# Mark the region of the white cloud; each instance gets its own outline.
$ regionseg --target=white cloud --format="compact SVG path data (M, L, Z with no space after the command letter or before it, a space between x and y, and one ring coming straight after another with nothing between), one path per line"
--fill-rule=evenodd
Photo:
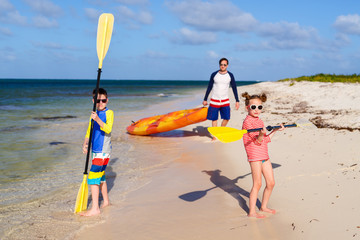
M56 20L51 20L46 17L42 16L35 16L37 17L33 17L33 23L35 27L40 28L51 28L58 27L58 24Z
M151 24L153 20L153 18L151 14L152 13L150 13L146 11L140 11L138 15L138 21L143 24Z
M219 56L215 51L209 50L207 53L207 55L211 58L215 58L215 59L219 58Z
M216 34L215 34L211 32L203 32L193 31L187 28L181 28L180 30L175 32L175 36L172 39L173 42L177 43L194 45L198 45L203 44L212 43L216 42Z
M17 60L17 58L15 54L13 49L8 47L6 48L0 49L0 59L7 61L13 61Z
M317 30L313 27L304 27L297 23L282 21L283 22L271 23L259 23L254 29L254 33L261 37L262 41L258 42L254 42L243 44L238 44L236 47L237 50L248 51L276 50L284 50L307 49L318 49L326 51L330 50L333 51L338 49L341 45L340 40L336 41L326 41L320 38Z
M282 21L283 22L273 23L265 23L259 24L256 31L257 31L260 36L271 37L280 40L307 40L312 38L315 36L317 36L317 32L315 28L311 27L303 27L298 24L299 23L294 23Z
M119 21L126 25L130 28L140 28L139 24L143 24L148 25L152 24L153 20L153 17L150 12L142 10L136 11L135 11L130 8L126 6L119 6L116 8L118 15L117 13L116 19L119 19Z
M160 52L150 50L148 51L144 54L145 57L150 58L159 58L161 59L168 58L168 55L166 53Z
M3 35L8 36L12 36L13 34L11 30L7 28L3 27L0 27L0 33Z
M0 0L0 12L4 12L9 11L14 9L14 6L7 0Z
M62 9L59 6L48 0L25 0L26 3L36 12L48 17L56 17L54 18L61 16L63 13Z
M63 49L63 46L58 43L52 42L32 42L33 46L42 48L51 49Z
M102 12L99 10L91 8L86 8L85 11L85 16L90 20L94 22L97 22L99 17L100 16Z
M147 0L118 0L116 1L123 4L134 5L145 5L149 3L149 1Z
M289 22L285 21L277 22L260 22L250 13L242 11L239 7L227 0L223 1L217 0L188 0L172 1L168 0L165 4L179 19L187 27L191 27L201 31L205 31L212 38L208 39L198 40L198 44L203 43L215 42L216 37L215 33L222 32L233 34L241 34L246 33L255 35L259 40L254 42L252 37L252 42L239 44L235 47L239 50L283 50L306 49L315 49L335 51L349 43L344 37L340 37L333 41L326 41L319 36L317 29L311 26L302 26L296 22ZM177 31L175 39L177 43L184 43L191 44L191 39L190 34L183 31ZM358 20L353 20L353 25L357 25ZM192 44L196 44L196 39L195 37Z
M360 35L360 16L357 14L351 14L344 16L345 15L338 16L333 26L335 28L340 32L349 34Z
M0 22L8 23L9 24L22 25L26 25L27 23L27 19L26 17L21 15L17 10L13 10L13 11L6 12L3 16L3 14L0 15Z
M30 43L36 48L41 49L51 50L53 52L61 52L63 53L68 51L72 52L79 51L88 51L90 50L86 48L81 46L80 47L78 46L64 45L60 43L56 42L43 42L35 41Z
M201 30L232 32L247 32L252 30L252 29L257 23L256 19L249 13L243 12L235 5L228 1L218 1L204 2L200 0L186 0L181 2L167 1L166 4L170 10L176 14L183 23Z

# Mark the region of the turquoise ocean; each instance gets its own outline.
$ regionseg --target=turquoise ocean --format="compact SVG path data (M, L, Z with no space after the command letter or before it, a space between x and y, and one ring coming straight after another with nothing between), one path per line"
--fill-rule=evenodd
M81 147L92 107L91 94L96 84L96 80L7 79L0 79L0 210L5 218L10 216L9 209L16 205L32 202L67 186L80 186L85 163L85 156L81 152ZM147 117L152 115L142 116L141 112L154 106L179 99L186 99L193 95L194 91L205 93L209 81L121 80L101 80L100 86L108 90L109 100L108 107L114 111L116 119L120 119L117 124L122 124L123 131L112 136L117 148L121 149L122 154L120 158L113 158L109 163L112 167L113 175L121 176L133 171L144 163L137 161L134 168L134 160L142 157L130 153L135 140L127 141L125 127L140 117ZM238 86L257 83L253 81L237 81ZM170 111L162 112L160 108L154 115L166 113ZM121 182L126 190L126 177L125 182ZM201 97L196 105L201 105ZM197 106L184 106L184 108L191 108ZM177 108L172 111L181 110L181 108Z

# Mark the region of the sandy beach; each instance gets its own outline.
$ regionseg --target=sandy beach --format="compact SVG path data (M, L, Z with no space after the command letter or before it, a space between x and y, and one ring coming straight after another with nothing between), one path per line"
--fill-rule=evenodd
M156 143L166 140L169 149L159 149L160 154L171 153L169 163L147 171L148 183L139 189L128 194L121 203L104 210L102 217L106 216L106 221L93 227L88 227L76 233L70 239L162 239L234 239L240 237L244 239L358 239L360 235L359 206L360 155L358 149L360 138L360 127L359 84L292 82L265 82L254 85L238 87L239 94L246 91L252 94L266 92L269 100L265 103L265 110L261 116L266 125L275 125L282 122L293 123L304 118L312 121L315 125L302 128L293 128L277 133L270 144L270 158L273 164L276 183L269 205L278 211L275 215L267 214L266 219L255 219L247 217L249 191L252 185L251 175L242 141L225 144L218 141L212 142L204 129L210 125L209 121L183 128L181 133L176 131L157 137L150 137ZM246 114L243 107L237 111L232 111L232 117L228 126L240 128ZM147 141L148 148L154 147L153 143Z
M201 105L205 90L197 92L186 103L181 99L155 105L132 116L116 117L113 132L113 152L107 173L111 206L104 209L99 216L85 218L73 214L74 199L62 196L76 196L80 182L43 200L26 205L19 205L2 214L11 220L11 212L20 213L35 204L39 215L29 210L23 221L6 233L5 239L132 239L180 240L185 239L291 239L360 239L359 201L360 157L358 150L360 139L360 94L360 84L296 82L264 82L258 84L238 87L239 94L246 91L253 95L264 92L269 96L261 117L266 125L277 125L281 123L295 123L305 119L313 123L307 126L288 129L277 133L269 145L270 159L273 165L276 184L268 206L277 210L276 215L266 214L266 219L255 219L247 217L249 194L252 184L251 174L242 140L226 144L212 140L206 129L212 122L206 121L177 130L151 136L134 136L126 134L126 126L132 121L144 117ZM246 114L242 98L240 110L231 112L232 116L228 126L240 129ZM129 162L123 165L136 170L121 174L116 163L124 158L124 153ZM129 144L128 152L120 151L120 142L124 150L124 143ZM147 153L140 156L142 161L134 158L136 152ZM70 128L84 128L85 122Z

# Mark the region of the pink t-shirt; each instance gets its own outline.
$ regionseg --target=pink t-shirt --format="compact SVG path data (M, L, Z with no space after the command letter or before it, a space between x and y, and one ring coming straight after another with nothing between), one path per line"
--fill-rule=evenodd
M248 157L248 161L256 161L267 160L269 159L267 143L271 142L269 135L264 135L263 141L260 143L257 139L259 135L259 132L252 132L244 134L243 139L245 149ZM260 118L247 115L243 123L242 129L248 129L261 128L265 127L263 122Z

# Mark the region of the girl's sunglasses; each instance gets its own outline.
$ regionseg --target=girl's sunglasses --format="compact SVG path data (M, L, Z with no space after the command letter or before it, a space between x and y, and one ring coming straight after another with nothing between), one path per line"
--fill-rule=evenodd
M101 103L99 102L106 103L107 101L107 99L97 99L97 103Z
M255 110L257 108L260 110L264 109L263 108L263 106L261 105L256 106L258 105L251 105L250 108L251 110Z

